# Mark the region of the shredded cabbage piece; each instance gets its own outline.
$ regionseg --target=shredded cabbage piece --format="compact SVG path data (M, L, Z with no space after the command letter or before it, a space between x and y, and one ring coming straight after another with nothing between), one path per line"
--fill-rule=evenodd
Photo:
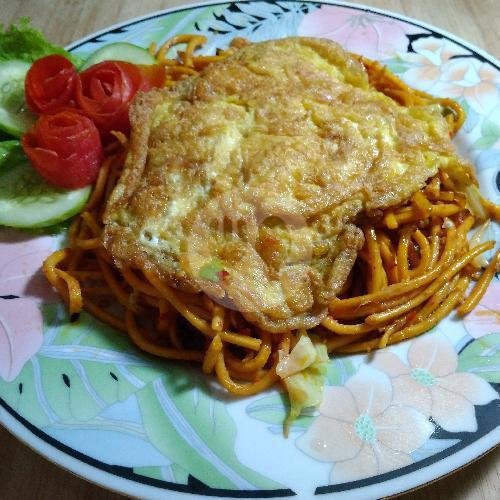
M280 360L276 368L276 373L283 379L299 372L311 365L315 361L317 354L314 345L308 336L302 333L302 335L297 343L290 353L290 354L284 356L280 350Z
M483 198L478 188L474 185L470 185L465 188L465 192L469 208L473 215L479 219L479 220L483 221L488 219L488 214L483 206L482 200Z
M307 334L303 334L288 356L280 354L280 361L277 366L276 371L281 378L287 390L290 403L290 412L284 424L284 432L287 437L290 425L301 413L304 408L317 406L321 403L325 378L329 360L326 346L321 343L313 343Z
M487 241L485 233L489 228L490 224L490 220L488 220L480 226L475 232L469 240L469 247L473 248L478 245ZM473 259L472 263L477 269L486 268L488 264L488 260L484 254L481 254L474 259Z

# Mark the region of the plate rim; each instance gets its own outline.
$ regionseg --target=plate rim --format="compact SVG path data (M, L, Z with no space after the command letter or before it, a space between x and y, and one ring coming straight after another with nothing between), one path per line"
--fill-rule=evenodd
M0 395L0 424L12 435L36 453L65 470L99 486L117 493L154 499L175 498L206 498L210 496L184 492L139 482L92 465L62 450L66 445L49 436L42 430L27 421L7 404ZM392 496L424 487L463 468L480 459L500 444L500 423L495 429L446 458L400 476L353 489L320 494L332 499L355 500L377 496ZM500 60L485 50L444 29L412 17L385 9L358 3L339 0L280 0L289 3L307 3L345 7L381 15L426 29L442 36L469 50L500 72ZM234 3L234 1L214 0L201 0L154 11L127 19L107 26L66 45L66 50L73 50L93 39L117 29L141 22L179 12L205 7ZM30 430L30 426L36 428L38 432L60 446L55 446ZM250 3L258 1L273 3L277 0L237 0L235 3ZM388 489L381 494L381 485L387 485ZM279 498L293 498L281 494ZM99 462L91 457L86 457L92 461Z
M341 6L374 13L380 14L397 20L401 20L443 35L447 38L480 55L484 60L493 65L500 71L500 60L485 50L470 42L458 36L451 33L445 29L417 19L385 9L370 6L356 2L349 2L341 0L227 0L202 0L198 2L190 2L180 6L161 9L142 15L131 18L121 22L115 23L81 38L66 45L65 48L70 51L75 49L94 38L107 33L110 31L124 26L151 19L175 12L180 12L198 7L220 5L234 3L250 3L258 1L262 1L265 3L272 3L278 1L282 1L288 3L306 3Z
M39 455L67 471L76 475L83 479L113 492L154 500L158 499L173 498L205 499L211 496L172 490L138 482L101 469L74 457L49 443L29 429L32 424L27 425L22 422L24 417L11 415L0 403L0 423L10 433ZM321 494L322 497L338 500L356 500L378 497L390 497L418 489L460 470L479 459L500 445L500 425L493 430L454 454L410 473L366 486L344 491ZM390 488L381 495L379 489L382 485L386 485ZM293 496L280 496L278 498L293 498ZM64 445L53 438L49 438L54 442ZM421 480L421 475L425 475L425 480ZM39 433L46 434L39 429Z

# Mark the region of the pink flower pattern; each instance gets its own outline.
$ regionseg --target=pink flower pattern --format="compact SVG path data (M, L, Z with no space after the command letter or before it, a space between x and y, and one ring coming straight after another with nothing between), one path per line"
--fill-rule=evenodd
M308 429L297 439L296 444L299 449L316 460L331 463L330 482L334 484L367 478L403 467L414 462L411 454L425 444L435 430L430 418L443 429L450 432L474 432L478 429L474 405L485 405L499 397L495 390L484 380L474 374L457 372L458 357L451 343L434 335L421 337L411 343L407 355L408 363L404 363L397 355L388 350L378 352L372 361L361 365L359 371L342 386L330 386L325 388L318 415Z
M37 303L31 299L22 298L13 300L0 300L0 377L8 382L14 380L21 371L26 362L40 349L43 339L43 318Z
M445 430L451 432L476 432L477 426L474 405L484 405L498 398L496 391L484 380L472 373L457 372L458 356L453 346L442 338L434 336L424 336L412 342L407 354L408 364L404 363L392 352L386 350L376 353L372 366L384 372L391 378L394 404L413 408L427 417L432 417L435 422Z
M42 274L41 267L44 259L54 250L54 239L48 236L32 237L23 233L10 230L1 230L0 235L0 296L13 296L22 297L7 300L0 298L0 378L10 382L16 378L25 364L41 347L43 339L43 319L39 306L41 302L52 302L56 299L56 295Z
M410 68L404 73L405 79L413 85L423 90L432 92L434 86L441 78L442 71L444 67L452 57L469 54L466 50L462 49L448 40L429 36L414 41L412 45L414 52L403 52L398 54L402 59L410 64Z
M498 104L500 97L499 91L500 79L500 74L490 65L475 59L456 57L470 54L469 52L450 41L442 38L425 37L415 41L412 46L415 52L398 54L402 59L410 64L410 68L403 74L404 78L413 85L422 90L432 93L457 99L463 98L478 114L488 114L494 106Z
M323 400L319 409L320 414L295 444L304 452L319 461L334 463L330 475L331 484L358 480L391 471L413 463L410 453L422 446L432 434L434 427L426 417L413 408L394 404L390 377L365 365L360 368L357 374L350 378L343 387L333 386L325 388Z
M500 281L495 279L490 285L477 307L464 318L463 322L466 330L473 338L477 339L487 334L500 332Z
M42 273L41 268L43 261L54 249L54 239L49 236L32 237L24 233L12 230L1 230L0 235L0 295L14 295L33 298L37 300L54 301L55 294Z
M500 87L500 77L498 72L489 64L480 62L476 60L468 61L461 59L455 59L447 63L442 70L441 82L438 88L439 93L457 99L463 98L478 113L484 115L488 114L498 103L500 98L499 85Z
M337 42L349 51L363 55L372 59L386 59L394 56L397 52L405 51L408 45L407 34L422 32L422 30L402 21L396 20L374 13L360 13L360 11L345 7L323 5L320 9L315 10L304 17L298 29L298 35L327 38Z

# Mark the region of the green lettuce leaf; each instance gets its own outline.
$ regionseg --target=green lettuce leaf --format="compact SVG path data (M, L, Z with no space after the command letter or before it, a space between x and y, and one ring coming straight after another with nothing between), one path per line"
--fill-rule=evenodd
M78 56L71 54L63 48L50 43L41 32L32 27L28 18L24 17L19 19L17 23L13 24L7 29L0 25L0 61L18 59L29 62L51 54L59 54L69 59L78 67L82 64L82 60Z
M21 148L20 144L18 140L9 140L5 141L0 141L0 168L8 168L8 166L16 165L23 161L26 161L26 158Z

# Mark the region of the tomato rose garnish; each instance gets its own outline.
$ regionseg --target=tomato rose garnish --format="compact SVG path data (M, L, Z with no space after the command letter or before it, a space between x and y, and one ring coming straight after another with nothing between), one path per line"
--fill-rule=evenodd
M100 166L104 156L103 149L99 133L95 125L89 118L76 111L70 110L65 110L56 114L50 115L42 115L38 120L32 130L24 135L21 141L24 150L34 167L45 180L56 186L69 189L79 188L91 184L96 180Z
M69 60L60 55L50 55L35 61L30 68L27 73L25 81L25 96L27 104L31 111L38 114L53 113L69 105L73 101L76 83L78 76L75 68Z
M93 66L82 72L77 83L76 94L77 103L83 113L94 121L103 138L109 138L109 132L113 130L127 133L130 127L128 115L129 104L141 85L141 75L137 67L130 63L115 61L104 61Z
M104 61L88 68L79 75L76 88L76 98L77 104L84 114L93 120L100 132L104 140L109 139L109 134L112 130L128 133L130 126L128 113L129 105L138 90L146 91L163 85L165 78L164 68L160 66L138 66L131 63L120 61Z

